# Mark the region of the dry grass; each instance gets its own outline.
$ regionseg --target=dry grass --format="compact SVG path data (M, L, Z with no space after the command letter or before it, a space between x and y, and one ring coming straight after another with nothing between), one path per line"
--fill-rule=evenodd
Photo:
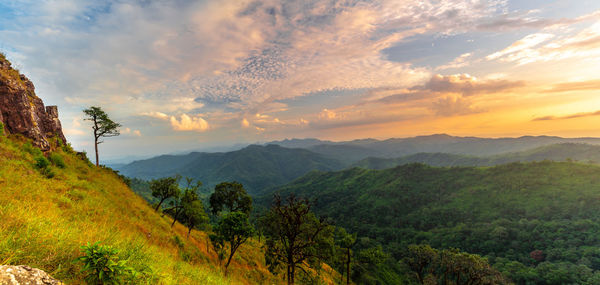
M53 167L57 174L53 179L46 178L33 167L34 156L23 150L23 140L0 137L0 264L25 264L40 268L68 283L78 284L83 282L80 266L72 261L81 254L79 247L85 243L98 241L116 247L135 269L144 273L144 281L150 284L234 284L279 283L277 279L267 271L262 260L262 252L258 244L252 244L243 248L239 259L231 265L230 277L224 277L218 265L215 254L207 249L207 236L205 232L193 231L189 239L186 238L186 229L178 224L172 229L168 218L154 212L143 199L136 195L110 170L96 168L70 154L58 151L64 158L67 168Z
M194 230L188 240L186 228L180 224L170 227L170 218L157 213L140 197L133 192L110 170L97 168L72 154L61 150L55 151L64 158L66 168L52 167L57 175L49 180L34 167L34 154L24 150L27 140L18 136L7 138L0 135L0 264L25 264L45 270L68 284L83 284L83 275L80 271L80 265L72 261L81 255L80 246L89 242L100 242L119 249L122 257L144 277L138 283L155 284L283 284L282 275L273 276L265 266L262 244L255 240L251 240L240 248L230 267L229 276L224 276L216 255L212 249L206 233ZM339 280L339 274L326 266L320 272L320 284L334 284L333 280Z

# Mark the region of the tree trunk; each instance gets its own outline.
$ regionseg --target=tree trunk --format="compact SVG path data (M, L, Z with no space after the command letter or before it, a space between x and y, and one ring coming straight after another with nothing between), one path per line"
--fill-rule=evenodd
M289 284L295 284L295 264L292 264L291 268L291 272L290 274L291 276L290 275L291 283Z
M187 239L189 239L190 234L193 227L189 227L189 229L187 235Z
M235 252L232 246L231 247L230 254L228 258L227 263L225 265L225 275L227 276L228 271L228 267L230 263Z
M350 283L350 263L351 261L350 248L347 248L347 279L347 285L351 284Z
M98 139L95 135L95 152L96 164L97 168L99 166L99 162L98 147Z
M291 281L290 274L291 270L290 269L290 265L287 265L287 277L286 275L288 285L292 284Z
M159 209L161 205L164 201L166 198L165 199L161 199L161 201L159 202L155 208L155 211L159 211L157 210Z

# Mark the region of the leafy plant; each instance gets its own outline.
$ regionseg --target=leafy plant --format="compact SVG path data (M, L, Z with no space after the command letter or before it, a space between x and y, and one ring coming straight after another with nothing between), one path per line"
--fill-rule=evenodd
M41 156L43 155L42 151L38 148L32 145L31 142L28 142L23 145L23 150L28 153L34 156L35 157Z
M53 164L60 168L65 168L66 166L66 165L63 158L60 154L56 153L52 153L49 155L49 159L52 163Z
M0 136L4 136L4 125L1 121L0 124Z
M119 260L118 254L118 250L106 245L101 245L97 242L93 244L87 243L88 244L80 247L84 253L84 255L76 259L77 262L83 263L83 267L81 271L86 273L85 281L89 284L121 284L126 283L127 280L131 281L137 274L133 268L127 266L127 260Z
M35 158L35 167L41 170L44 170L50 166L50 161L43 156L39 156Z

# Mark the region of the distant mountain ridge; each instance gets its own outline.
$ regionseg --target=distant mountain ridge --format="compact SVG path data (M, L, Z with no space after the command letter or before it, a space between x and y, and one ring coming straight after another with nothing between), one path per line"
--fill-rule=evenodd
M392 168L400 165L412 163L422 163L433 166L491 166L515 162L525 162L549 160L558 161L565 161L569 160L578 161L589 163L600 163L600 146L580 143L561 143L538 147L530 150L483 157L444 153L419 153L397 158L368 157L352 164L351 167L358 167L370 169L381 169Z
M341 142L322 141L315 139L296 139L280 141L265 145L251 145L237 151L211 153L205 152L193 152L183 155L163 155L148 159L136 161L125 165L117 164L112 166L126 176L144 179L151 179L178 174L199 179L204 183L204 189L210 189L216 184L223 181L237 181L243 183L254 195L267 188L288 183L312 170L331 171L339 170L349 167L360 167L374 169L382 169L408 163L418 162L436 166L491 166L509 162L551 160L563 161L569 159L584 161L600 161L600 138L564 138L547 136L491 139L470 137L455 137L447 135L432 135L403 139L390 139L381 141L369 139Z
M314 139L296 140L295 145L319 153L347 162L353 160L353 162L370 157L395 158L420 153L442 153L479 156L489 156L513 152L519 152L547 145L563 143L575 143L600 144L600 138L585 137L581 138L565 138L553 136L525 136L514 138L487 138L451 136L446 134L436 134L432 135L420 136L408 138L392 138L384 140L367 139L339 142L324 141L320 144ZM275 141L270 144L278 144L285 147L290 142L282 141ZM305 142L303 147L301 141Z
M145 179L151 179L178 174L198 179L204 183L204 187L209 189L218 183L225 181L237 181L241 183L251 192L257 192L263 189L286 183L303 175L312 170L332 171L342 169L344 165L340 161L303 149L294 149L273 145L262 146L258 145L251 145L238 151L214 153L203 153L195 152L185 155L164 155L145 160L136 161L118 168L121 173L127 176Z

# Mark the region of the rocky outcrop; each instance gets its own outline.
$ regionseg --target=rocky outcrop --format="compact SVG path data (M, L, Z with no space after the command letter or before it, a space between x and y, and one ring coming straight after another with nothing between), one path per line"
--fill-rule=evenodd
M58 110L56 106L45 106L42 100L36 96L33 83L26 77L11 67L11 63L0 54L0 120L4 125L5 131L12 134L21 134L33 140L34 144L44 151L50 150L51 146L50 141L53 138L57 138L66 144L66 142L58 116Z
M53 278L45 272L39 269L29 267L24 265L16 266L0 265L0 285L62 285L63 283Z

